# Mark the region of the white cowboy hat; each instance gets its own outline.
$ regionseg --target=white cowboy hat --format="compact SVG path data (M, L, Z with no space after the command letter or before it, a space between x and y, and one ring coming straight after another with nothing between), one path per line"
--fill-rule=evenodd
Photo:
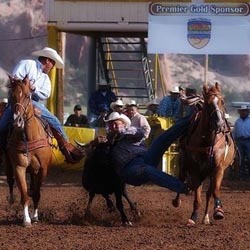
M127 128L128 127L131 125L131 121L130 120L127 116L123 114L119 114L118 112L112 112L108 117L106 120L104 120L106 123L112 121L118 120L122 120Z
M175 86L170 92L171 93L180 93L180 91L179 86Z
M118 99L117 101L111 103L110 106L111 109L114 110L115 106L124 106L124 102L123 104L122 100Z
M47 47L44 48L40 50L36 51L35 50L32 54L33 56L44 57L52 59L54 62L55 60L55 67L60 69L63 68L64 64L64 63L61 57L57 52L57 51L51 48Z
M3 98L2 101L4 103L8 103L8 98Z
M249 108L248 109L247 105L242 105L237 109L240 110L248 110Z
M131 100L128 104L130 106L138 106L138 105L135 100Z

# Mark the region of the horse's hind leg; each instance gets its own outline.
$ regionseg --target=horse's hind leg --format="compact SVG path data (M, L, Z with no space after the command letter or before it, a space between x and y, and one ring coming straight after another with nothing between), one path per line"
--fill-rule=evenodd
M123 195L129 204L130 207L132 211L133 211L137 218L140 218L141 217L141 213L140 212L137 208L137 207L136 203L132 201L128 195L127 189L125 184L124 183L123 190L122 195Z
M6 161L5 165L6 164L5 168L7 179L7 181L9 189L9 196L7 198L8 202L10 205L14 204L16 197L15 199L14 192L14 185L15 181L14 172L12 166L10 162L7 158L6 156Z

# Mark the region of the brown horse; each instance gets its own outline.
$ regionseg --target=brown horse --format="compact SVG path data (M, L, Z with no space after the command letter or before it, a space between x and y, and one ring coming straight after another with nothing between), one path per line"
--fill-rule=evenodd
M9 164L6 165L7 169L6 173L10 191L11 200L13 200L13 195L14 175L21 195L21 202L23 206L23 226L31 226L31 222L38 222L38 206L40 198L40 190L42 182L47 173L48 167L51 161L52 157L51 138L45 130L39 118L35 115L31 97L30 84L27 78L20 80L10 77L10 82L9 86L10 90L10 101L12 106L13 116L13 130L8 138L7 149L7 156ZM34 208L32 216L29 215L29 210L30 196L32 197ZM26 173L30 173L30 187L28 191L26 179Z
M214 199L214 206L213 219L224 219L224 212L222 208L222 203L220 199L220 189L224 174L226 168L233 163L236 151L235 144L232 138L229 125L225 117L225 111L224 102L220 87L217 82L215 85L209 88L206 84L203 88L204 105L202 109L196 116L196 118L189 127L187 135L182 140L181 145L180 158L181 174L180 176L182 180L187 176L190 180L193 186L194 194L193 211L187 225L191 226L195 225L198 219L198 212L201 205L201 201L202 183L208 176L210 180L206 196L206 203L205 212L203 220L204 224L210 224L209 212L209 202L212 195ZM176 207L180 205L180 198L178 193L176 197L173 201L173 205Z

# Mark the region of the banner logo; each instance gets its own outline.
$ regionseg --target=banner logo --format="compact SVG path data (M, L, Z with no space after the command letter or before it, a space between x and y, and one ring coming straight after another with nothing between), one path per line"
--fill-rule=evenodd
M198 49L204 48L209 42L210 41L211 33L211 27L212 29L211 21L208 19L202 18L198 18L196 19L192 19L188 20L187 27L188 34L187 35L187 39L190 45L195 48Z

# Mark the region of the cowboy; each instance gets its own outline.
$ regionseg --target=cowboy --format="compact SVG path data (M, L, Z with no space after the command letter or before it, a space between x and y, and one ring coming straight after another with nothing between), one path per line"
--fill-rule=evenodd
M124 104L122 100L120 99L119 99L116 101L111 103L110 106L110 107L112 111L117 112L121 114L123 113Z
M238 147L240 155L240 160L239 175L240 179L245 180L249 179L250 177L250 126L249 107L246 105L241 105L238 109L239 117L235 122L234 128L233 131L233 135Z
M47 121L50 126L54 136L58 143L59 147L65 158L68 163L75 163L81 160L84 156L82 152L71 144L68 140L67 136L62 127L60 122L57 117L52 114L40 101L46 101L50 97L51 91L51 82L48 73L55 67L59 69L63 68L64 63L61 57L57 52L58 51L48 47L43 48L43 49L33 52L32 55L37 57L37 60L26 59L19 62L14 69L13 74L14 77L22 79L27 76L30 81L30 86L32 93L32 101L33 105L39 112L42 118ZM6 109L0 121L0 133L3 137L6 133L7 135L8 127L11 123L13 119L13 116L10 105Z
M98 84L98 90L94 91L91 95L89 99L89 111L90 109L89 119L90 125L93 127L97 127L96 121L99 116L102 115L104 109L108 108L108 113L111 112L110 105L113 102L117 100L117 98L113 91L112 92L110 84L105 82L101 82L99 83Z
M151 130L151 128L145 116L139 113L138 106L138 105L135 100L131 100L128 104L127 112L129 117L131 121L131 126L138 127L136 128L141 128L144 134L143 141L148 138Z
M181 104L180 97L182 93L183 89L184 88L177 86L176 86L169 92L170 94L164 97L160 102L157 112L161 117L169 117L175 120L178 118L180 107L180 102Z
M164 153L174 140L186 131L189 123L189 118L183 118L157 138L149 148L148 151L141 143L141 141L144 136L143 130L140 128L132 127L130 119L126 115L115 112L112 112L106 120L108 131L107 136L100 136L90 143L92 148L101 143L107 143L108 140L112 144L110 154L111 164L115 169L124 182L131 185L138 186L146 183L150 181L155 184L169 189L176 192L187 194L189 190L188 186L173 176L161 171L157 167Z
M69 115L69 116L66 121L64 125L66 126L81 127L89 127L89 124L87 116L82 114L82 108L80 104L76 104L74 107L74 114Z

